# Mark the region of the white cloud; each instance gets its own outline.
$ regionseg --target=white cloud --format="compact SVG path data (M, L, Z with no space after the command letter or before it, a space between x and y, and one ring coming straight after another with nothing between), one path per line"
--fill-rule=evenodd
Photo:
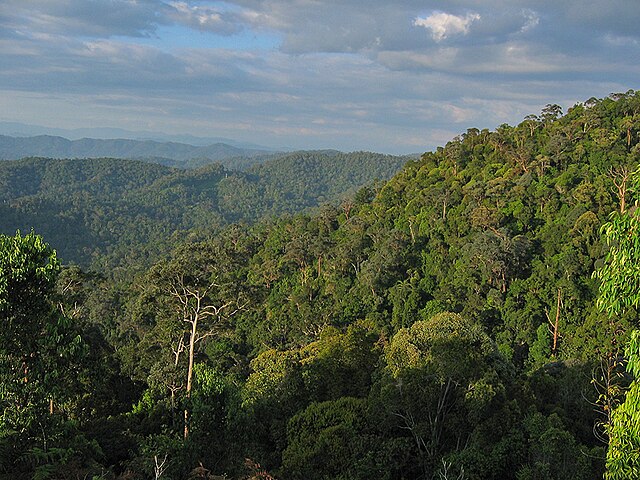
M425 17L417 17L412 24L431 30L431 35L434 41L439 42L453 35L466 35L469 31L470 25L475 21L481 18L479 14L475 13L470 13L463 17L443 12L437 12Z
M135 130L142 128L245 139L263 144L309 148L372 149L386 151L417 151L441 144L469 126L492 128L502 123L515 123L549 103L571 106L567 102L639 87L640 66L628 60L640 54L640 1L614 0L602 11L602 0L566 0L562 2L522 0L343 0L339 2L305 0L0 0L0 119L38 124L43 117L66 127L115 125ZM278 40L262 42L268 35Z
M540 19L538 14L534 11L529 9L525 9L521 12L525 20L524 24L521 28L520 32L525 32L531 30L536 27L539 23Z
M243 29L240 19L234 13L206 6L193 6L184 1L172 1L167 5L171 8L167 10L167 18L177 23L185 25L198 30L203 30L225 35L231 35L237 33Z
M627 47L632 46L636 47L640 45L640 41L636 38L628 36L621 36L606 34L604 37L604 41L609 45L616 47Z

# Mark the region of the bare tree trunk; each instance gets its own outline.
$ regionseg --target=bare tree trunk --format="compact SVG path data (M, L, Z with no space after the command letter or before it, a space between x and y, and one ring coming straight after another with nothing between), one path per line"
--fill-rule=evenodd
M557 304L556 313L555 317L555 321L552 321L549 314L549 310L545 309L546 314L550 327L549 329L552 334L553 338L552 350L551 354L555 357L557 352L557 348L559 336L559 322L561 307L561 289L558 287Z
M608 173L608 175L612 180L616 188L616 193L619 199L620 203L620 213L624 213L626 209L626 196L628 188L627 184L631 174L631 172L629 168L625 166L621 167L611 168Z
M413 227L413 222L411 218L409 220L409 225L410 233L412 241L412 244L415 244L415 235Z
M192 327L189 342L189 359L187 377L186 395L187 401L190 399L192 384L195 346L198 318L197 312L191 322ZM189 433L189 411L188 406L184 411L184 439L187 440Z
M561 303L561 289L558 289L557 304L556 314L553 335L553 340L552 355L556 356L558 339L559 327L559 323Z
M187 404L184 410L184 440L188 438L190 430L190 411L188 403L191 396L193 383L195 348L196 344L215 333L215 327L211 324L208 331L204 333L197 333L200 320L215 318L219 321L223 312L238 301L229 301L218 306L210 304L208 293L218 285L213 281L203 288L192 288L186 285L182 276L177 276L175 284L170 287L170 294L174 296L181 305L183 323L189 324L188 370L187 372L186 393ZM181 339L174 353L176 366L178 363L179 355L185 348L184 343ZM235 310L227 313L227 317L232 316L244 307L238 305Z
M154 470L155 480L160 480L162 477L168 466L167 459L168 455L166 454L165 454L163 459L159 462L159 458L156 454L154 457L154 464L155 462Z

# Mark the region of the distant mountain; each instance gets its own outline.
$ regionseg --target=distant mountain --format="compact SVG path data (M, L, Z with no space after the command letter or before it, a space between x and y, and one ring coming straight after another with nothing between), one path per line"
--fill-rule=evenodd
M16 137L0 135L0 160L13 160L28 157L69 158L120 158L145 160L169 166L191 168L211 163L218 162L231 169L242 169L253 163L260 162L274 153L270 151L235 147L224 143L219 143L203 146L197 146L175 142L160 142L152 140L110 139L98 139L84 138L77 140L71 140L58 136L42 135L31 137Z
M26 233L33 228L48 239L64 260L104 268L125 262L144 263L162 253L190 233L211 234L233 222L249 223L269 217L298 212L325 204L336 204L377 179L386 180L402 168L408 158L364 152L346 153L324 151L289 154L253 167L245 172L228 170L218 163L187 170L127 159L64 159L26 158L21 160L0 162L0 233L14 234L17 228Z
M36 125L25 124L17 122L6 122L0 121L0 135L19 137L29 137L45 135L58 136L73 140L78 140L83 138L110 139L152 140L160 142L172 142L183 143L196 146L206 146L219 143L223 143L242 149L273 151L288 150L268 147L249 142L214 136L199 136L188 134L168 134L163 132L145 131L133 131L120 128L108 127L92 127L72 129L55 128Z

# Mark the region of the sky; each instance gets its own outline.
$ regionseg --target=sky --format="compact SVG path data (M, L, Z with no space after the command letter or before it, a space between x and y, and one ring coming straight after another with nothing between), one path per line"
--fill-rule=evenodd
M528 114L538 114L546 104L557 104L566 109L579 102L640 88L640 0L242 0L221 2L178 0L0 0L0 120L67 129L106 127L234 139L276 148L366 150L390 153L416 153L432 150L472 127L493 129L502 123L517 124Z

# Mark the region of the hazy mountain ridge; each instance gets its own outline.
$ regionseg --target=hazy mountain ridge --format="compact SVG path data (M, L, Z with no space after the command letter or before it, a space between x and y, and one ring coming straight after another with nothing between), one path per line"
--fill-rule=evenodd
M146 160L170 166L193 167L215 162L219 162L230 168L243 168L254 161L247 162L246 158L263 160L275 153L271 151L236 147L225 143L217 143L205 146L198 146L176 142L162 142L154 140L108 139L85 138L74 140L52 135L41 135L30 137L16 137L0 135L0 160L15 160L27 157L70 158L101 158L108 157Z
M78 140L83 138L104 139L127 139L143 141L150 140L161 142L171 142L182 143L195 146L205 146L213 144L222 143L239 148L270 151L290 150L283 148L276 148L219 136L203 136L175 133L170 134L158 131L140 130L131 130L115 127L89 127L68 129L64 128L55 128L17 122L0 121L0 135L13 137L56 136L72 140Z

